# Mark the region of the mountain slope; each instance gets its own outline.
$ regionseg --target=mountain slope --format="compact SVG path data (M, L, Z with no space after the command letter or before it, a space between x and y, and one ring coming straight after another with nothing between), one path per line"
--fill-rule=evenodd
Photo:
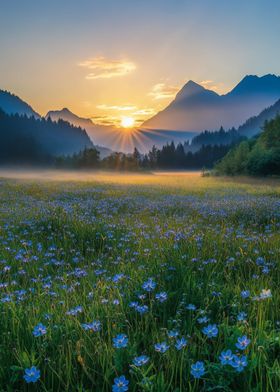
M280 100L278 100L275 104L269 107L264 110L257 116L252 117L249 119L242 125L238 128L238 133L243 136L250 137L252 137L260 133L266 121L269 121L276 117L280 112Z
M111 154L112 150L109 148L98 145L106 143L106 133L108 127L99 126L93 123L91 119L79 117L67 108L63 108L62 110L56 110L50 111L44 116L48 119L49 118L54 121L64 120L77 127L80 127L86 130L87 133L91 139L93 143L99 143L94 145L100 153L101 159Z
M33 110L32 107L22 100L17 96L6 91L0 90L0 107L5 113L10 114L14 114L18 113L20 115L27 115L28 117L35 116L33 117L38 118L41 116Z
M94 147L86 132L82 129L71 125L67 122L60 120L57 122L52 122L51 119L36 119L33 117L21 116L17 114L9 115L0 109L0 143L1 147L0 158L7 155L11 157L15 150L20 150L18 155L23 156L24 151L30 151L30 154L41 154L48 156L68 155L79 152L85 148Z
M150 119L144 122L142 126L151 129L164 129L196 132L200 132L206 129L211 130L219 129L221 125L225 128L237 127L249 118L257 114L266 107L275 103L280 97L280 77L273 75L267 75L260 77L251 75L244 78L235 88L225 95L220 95L210 90L208 90L194 82L190 81L182 88L171 103L162 111Z

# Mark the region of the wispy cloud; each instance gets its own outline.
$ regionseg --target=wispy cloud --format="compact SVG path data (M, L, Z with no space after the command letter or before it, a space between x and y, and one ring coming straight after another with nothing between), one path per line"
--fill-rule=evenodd
M112 105L100 104L102 105L97 105L96 108L102 110L106 110L123 111L129 111L136 110L137 108L137 106L127 105Z
M225 91L225 87L223 83L216 83L212 80L204 80L199 82L200 85L207 89L209 89L218 93L223 93Z
M173 98L177 92L178 92L179 88L175 86L167 85L164 83L159 83L155 85L154 85L150 93L148 93L148 95L153 97L154 100L159 100L164 99Z
M79 63L78 65L92 71L86 75L86 79L92 80L97 79L104 79L116 77L124 76L130 73L136 69L136 65L132 62L124 59L120 60L115 60L106 58L102 56L100 56L90 59L89 59Z
M144 109L139 109L132 113L133 115L140 116L147 116L155 114L156 110L152 108L142 108Z

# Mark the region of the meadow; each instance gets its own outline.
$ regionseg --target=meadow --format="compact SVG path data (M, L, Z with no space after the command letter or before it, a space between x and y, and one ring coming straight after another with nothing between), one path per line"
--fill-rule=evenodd
M154 392L205 391L280 391L280 294L279 290L280 234L280 180L240 179L202 177L197 173L115 174L106 173L26 173L0 172L0 387L0 391L63 391L96 392L150 391Z

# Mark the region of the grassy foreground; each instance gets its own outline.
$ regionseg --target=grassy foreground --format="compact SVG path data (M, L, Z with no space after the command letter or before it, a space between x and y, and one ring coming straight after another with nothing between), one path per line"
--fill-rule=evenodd
M0 391L145 391L162 392L173 391L280 391L280 386L280 230L280 182L242 179L203 178L196 174L116 175L104 174L82 175L38 173L21 179L0 179Z

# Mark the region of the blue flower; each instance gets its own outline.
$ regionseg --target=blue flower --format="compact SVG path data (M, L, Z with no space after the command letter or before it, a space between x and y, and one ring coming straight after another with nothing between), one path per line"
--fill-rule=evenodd
M203 324L208 322L209 320L210 319L206 316L204 316L197 319L197 320L199 324Z
M249 297L250 295L250 291L248 290L244 290L242 291L241 292L241 297L244 298L244 299Z
M27 383L33 383L37 382L40 377L40 370L38 369L34 366L30 367L32 368L26 368L25 371L24 378Z
M236 347L241 350L245 350L246 348L249 344L250 343L250 339L245 335L243 336L238 338L237 340Z
M187 310L190 310L195 311L196 310L196 306L193 304L188 304L186 307Z
M119 334L114 338L113 339L113 346L116 348L125 348L127 346L128 342L128 337L124 334Z
M247 358L245 355L241 357L237 356L238 355L233 355L233 358L230 364L237 372L242 372L247 365L247 363L248 365Z
M138 367L140 367L144 365L149 361L149 357L145 355L140 355L142 356L136 357L133 359L133 364Z
M172 331L168 331L167 334L169 338L174 338L178 336L179 334L179 332L175 330L170 330Z
M148 279L148 280L143 283L142 287L145 291L150 292L154 290L156 286L156 282L151 278Z
M158 343L154 345L155 351L162 353L165 353L169 348L169 347L166 342L161 342L163 343Z
M125 377L124 375L123 375L118 378L115 378L114 381L114 385L112 387L112 391L115 392L124 392L128 391L128 386L129 382Z
M241 311L237 316L237 320L240 321L245 321L247 316L247 315L248 314L243 311Z
M137 305L135 309L136 309L136 311L142 315L143 314L147 312L148 312L149 309L147 305Z
M177 339L176 342L175 346L177 350L180 350L184 348L187 344L187 340L183 337L181 339Z
M209 325L203 328L202 331L208 338L212 338L217 336L218 334L218 329L216 325L216 324L211 325L210 323Z
M161 292L157 294L156 294L155 298L160 302L162 303L166 301L167 299L167 293L165 292Z
M197 362L191 365L191 373L194 378L198 379L205 374L205 370L204 363L201 361L197 361Z
M46 326L45 326L41 323L40 323L34 327L33 332L32 332L35 337L39 337L45 335L47 333L47 329Z
M227 351L223 351L220 355L219 358L221 362L222 366L223 365L231 364L231 362L233 358L233 354L231 350L225 350Z
M91 323L82 323L82 326L84 330L89 331L89 330L95 332L97 332L101 330L101 325L100 321L94 321Z

